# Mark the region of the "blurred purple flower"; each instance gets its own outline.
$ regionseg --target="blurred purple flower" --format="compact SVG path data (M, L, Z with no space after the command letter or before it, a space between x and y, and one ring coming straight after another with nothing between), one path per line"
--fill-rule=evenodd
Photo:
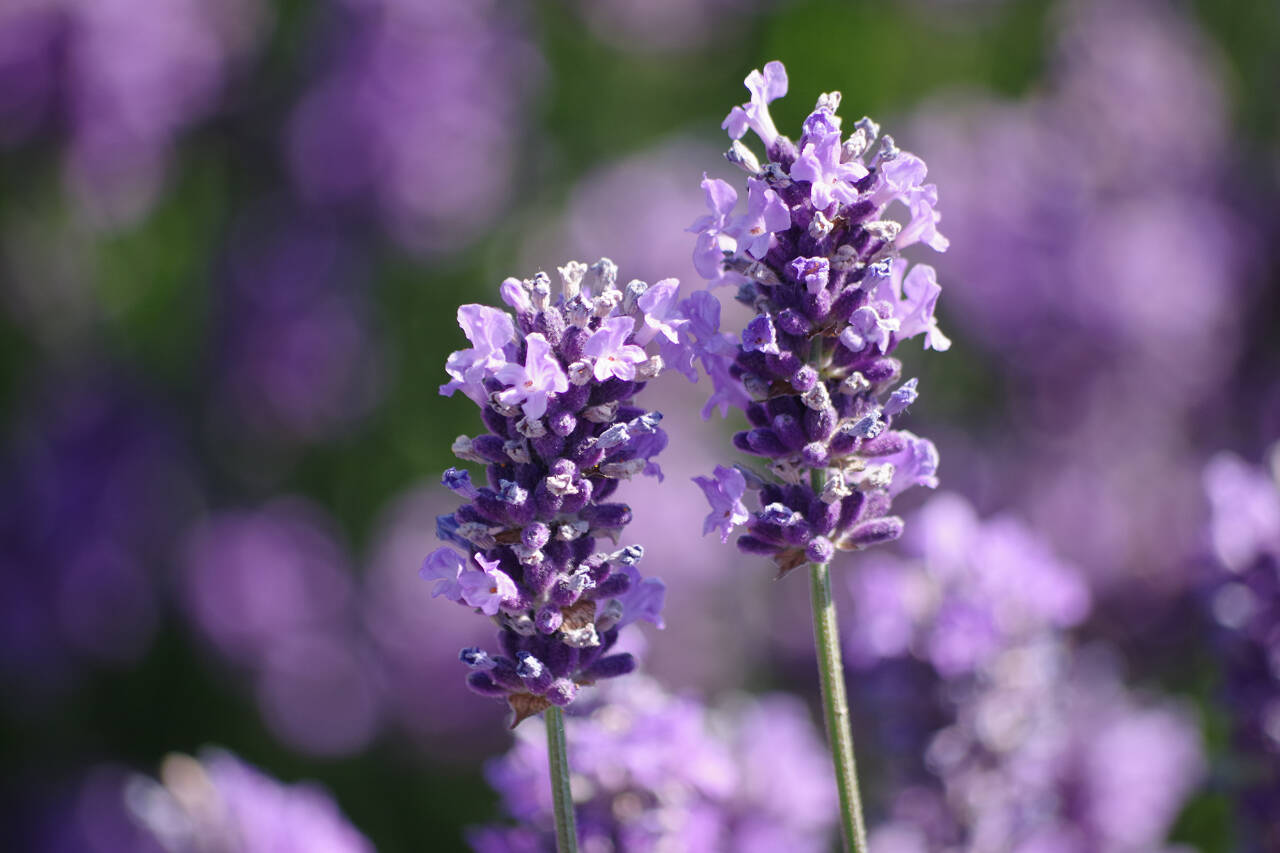
M624 689L605 689L602 703L587 715L568 720L568 750L577 785L591 793L575 804L583 849L605 847L625 853L662 849L743 851L753 853L782 850L818 852L827 849L834 826L835 792L827 777L825 749L801 702L781 694L740 700L720 708L707 708L693 699L668 696L650 682L633 678ZM524 825L518 829L488 827L470 832L471 845L480 853L551 850L551 794L545 771L545 741L523 731L510 754L490 765L488 778L501 795L506 812Z
M258 39L266 21L265 6L255 0L173 0L157 6L133 0L53 0L47 3L20 2L0 12L0 110L0 140L21 139L56 116L65 117L69 139L66 152L66 178L96 219L128 223L147 211L159 192L175 140L185 129L215 110L222 88Z
M540 61L522 30L517 8L497 0L437 0L426 4L409 0L341 0L331 30L325 66L290 118L287 145L293 175L305 199L327 205L362 205L385 221L399 241L414 249L443 252L476 235L512 197L526 112L540 76Z
M205 749L199 760L180 754L170 754L161 765L159 781L136 774L117 793L135 823L169 853L302 853L322 850L334 853L373 853L373 845L345 819L329 792L312 783L282 784L223 750Z
M1220 65L1202 34L1169 4L1139 0L1121 4L1084 0L1058 6L1053 59L1046 85L1021 103L970 96L938 97L920 109L912 134L946 192L953 249L939 263L939 273L957 282L951 320L968 344L988 350L1010 395L1007 417L993 422L1002 452L991 463L994 504L1016 504L1063 552L1079 562L1104 594L1126 581L1143 580L1153 603L1188 586L1189 574L1167 555L1195 553L1197 460L1187 449L1202 429L1202 401L1219 387L1240 348L1240 309L1248 267L1256 250L1255 227L1230 207L1226 142L1229 126ZM992 441L990 434L978 438L977 455Z
M1260 470L1225 452L1214 457L1205 470L1204 483L1211 509L1209 532L1214 556L1204 592L1204 605L1216 628L1215 645L1224 677L1220 695L1231 722L1233 764L1238 763L1241 769L1228 777L1237 808L1234 824L1240 849L1267 850L1280 843L1280 829L1274 819L1280 800L1280 518L1280 444L1271 450L1271 471Z
M241 219L233 232L218 317L220 391L230 408L229 428L297 440L315 440L332 436L367 412L381 395L380 356L370 329L364 284L355 255L333 228L308 221L287 206L266 203Z
M908 789L898 800L895 817L872 832L872 848L887 853L949 849L965 851L1005 850L1074 853L1123 853L1136 850L1165 851L1164 841L1181 808L1204 774L1204 759L1195 717L1178 704L1135 695L1122 687L1113 662L1103 654L1075 654L1057 638L1048 637L1004 652L985 669L983 678L955 689L956 721L934 735L927 756L931 770L941 781L942 790Z
M14 425L0 473L0 565L6 588L0 621L0 667L26 685L51 687L72 678L78 661L118 665L134 664L147 650L158 619L158 600L151 567L170 546L168 532L182 525L197 503L189 462L163 411L118 376L101 375L65 383L52 383L27 403Z
M426 653L422 650L447 645L483 646L491 641L494 630L465 609L430 604L431 590L410 569L435 542L433 521L452 505L449 494L435 486L414 488L395 498L379 517L365 573L362 600L363 621L384 675L379 679L385 690L387 710L398 726L426 744L434 758L480 757L496 747L501 718L501 709L479 705L457 675L457 661L452 657Z
M979 670L1002 652L1048 630L1067 629L1082 622L1090 610L1089 588L1081 572L1057 558L1046 545L1013 517L998 517L981 522L973 508L960 496L945 494L934 497L909 522L902 558L878 554L847 575L855 606L855 616L849 623L846 636L853 666L868 666L881 659L910 653L933 664L944 678Z
M347 555L331 529L328 519L317 509L297 499L280 498L256 511L229 511L211 516L188 532L182 554L181 599L196 631L224 657L254 674L260 707L269 726L282 740L296 748L316 754L345 754L362 748L376 733L381 713L376 670L355 619L354 589Z

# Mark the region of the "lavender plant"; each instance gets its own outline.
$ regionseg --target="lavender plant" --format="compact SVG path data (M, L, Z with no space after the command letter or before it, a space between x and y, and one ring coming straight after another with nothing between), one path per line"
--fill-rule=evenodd
M737 299L757 312L736 340L718 330L718 307L709 293L695 294L685 305L696 335L694 350L715 385L710 406L744 408L752 427L733 436L736 449L768 460L769 480L744 468L717 467L713 476L697 478L712 507L703 531L719 530L723 542L737 525L747 525L737 547L773 559L780 577L809 562L825 709L844 810L846 841L860 851L866 848L842 675L835 614L827 566L837 551L855 551L900 537L904 523L890 512L893 497L912 485L936 486L937 453L932 443L894 426L895 419L917 398L917 380L900 381L903 366L892 355L900 341L923 334L925 348L944 350L950 345L932 317L940 290L932 267L908 264L898 252L918 242L942 252L948 243L937 230L936 187L925 183L926 167L921 159L902 150L869 119L863 117L846 137L837 113L840 93L821 94L796 143L777 132L767 105L788 91L782 63L772 62L745 78L752 100L732 110L722 125L734 141L727 158L748 173L746 211L735 214L739 194L725 181L703 178L708 213L689 229L697 234L694 264L711 286L737 284ZM765 146L764 163L740 140L750 128ZM750 513L742 502L748 488L759 492L759 510ZM908 214L903 223L890 218L899 202Z
M459 458L487 466L487 485L477 487L466 470L446 470L443 483L468 502L437 520L437 537L448 544L428 555L421 576L435 583L435 592L491 618L498 628L499 654L467 647L460 657L472 670L466 682L478 694L505 699L512 710L512 725L545 710L560 847L574 850L573 809L569 794L561 708L570 704L582 686L631 672L636 664L630 653L610 653L623 627L639 618L658 624L665 588L660 581L639 576L643 547L633 544L614 551L596 550L599 539L617 540L633 514L628 504L610 501L620 482L638 474L662 475L653 459L668 443L658 414L635 406L634 397L663 370L664 356L655 350L678 353L685 321L675 312L678 283L672 278L650 285L636 279L619 288L616 265L604 258L589 267L574 261L559 269L563 293L553 301L549 276L505 280L500 294L516 315L482 305L462 305L457 318L473 347L450 355L446 368L452 380L439 389L447 397L459 389L479 405L489 434L457 438L452 449Z

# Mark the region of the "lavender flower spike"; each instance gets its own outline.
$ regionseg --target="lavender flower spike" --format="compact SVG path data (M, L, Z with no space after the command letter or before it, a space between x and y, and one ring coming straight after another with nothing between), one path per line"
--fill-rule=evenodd
M932 268L920 264L911 269L897 252L904 240L915 241L922 221L936 222L936 188L923 183L927 168L919 158L898 149L868 118L857 122L850 134L842 136L838 92L821 95L796 144L758 118L768 114L764 103L783 93L785 73L780 64L772 63L746 80L754 99L743 111L767 148L768 161L747 183L758 208L767 196L782 209L770 216L757 217L752 241L712 241L709 236L731 218L737 194L727 184L716 193L718 217L699 220L699 258L705 268L710 244L721 250L715 266L699 270L712 284L737 283L739 299L758 312L738 337L703 329L697 352L717 387L717 398L741 401L752 428L733 437L736 448L767 460L777 481L760 489L760 510L753 515L738 545L745 551L772 557L782 575L809 561L809 551L854 550L899 535L902 523L889 515L892 496L913 485L936 486L937 453L932 443L893 426L919 392L915 379L900 383L902 366L892 355L901 341L921 334L927 349L944 350L950 345L933 317L940 289ZM739 393L729 396L720 385L737 383ZM721 336L714 347L703 343L714 335Z
M727 184L703 181L713 215L696 222L695 267L711 286L738 284L737 299L757 312L738 336L699 326L690 345L713 382L715 403L742 405L751 427L732 438L737 450L765 459L773 480L756 479L759 510L744 515L747 529L736 541L741 551L772 557L780 577L809 563L825 711L841 797L846 844L862 853L866 850L828 565L835 552L861 550L902 536L903 520L890 514L893 497L912 486L936 487L938 455L932 443L894 425L919 394L916 379L901 384L902 364L892 356L901 340L923 334L925 349L944 350L948 345L933 316L940 289L932 268L920 265L909 271L898 250L915 242L943 250L948 243L937 231L936 186L923 183L927 167L865 117L846 135L837 114L840 93L821 94L796 143L777 132L766 105L786 92L786 71L774 61L746 79L752 102L734 110L723 125L734 142L728 158L748 172L750 240L732 230L738 194ZM713 507L706 529L719 529L726 540L739 515L741 494L719 468L714 480L697 478ZM765 165L739 141L749 127L765 145ZM690 298L685 316L712 316Z
M668 443L658 415L634 405L633 399L664 367L658 348L682 347L686 321L671 309L674 280L655 284L655 299L644 299L649 285L635 280L621 290L613 263L603 259L590 267L573 261L560 269L562 293L553 299L550 278L542 273L529 280L507 279L500 292L516 316L495 308L464 306L458 321L475 348L451 355L447 368L454 381L441 389L446 394L461 386L481 407L487 434L454 442L455 455L487 466L487 485L473 484L470 475L453 468L445 473L445 484L467 502L436 525L444 546L427 557L420 575L434 585L433 592L490 618L498 629L498 651L464 649L468 685L479 694L504 699L513 711L513 726L529 716L571 703L582 686L630 672L636 664L629 654L610 654L622 627L639 618L661 626L662 582L641 577L636 566L644 549L598 550L602 537L616 541L631 518L631 508L611 499L621 480L658 471L652 459Z

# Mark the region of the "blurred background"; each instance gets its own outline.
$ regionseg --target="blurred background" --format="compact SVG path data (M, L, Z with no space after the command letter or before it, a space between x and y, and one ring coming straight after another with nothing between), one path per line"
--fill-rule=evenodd
M377 850L466 850L466 828L511 821L513 769L490 763L513 745L499 705L466 692L456 650L488 639L483 620L430 597L416 571L452 498L438 485L454 436L481 429L473 405L436 396L446 354L465 345L453 316L459 302L495 302L502 278L609 255L627 278L697 280L686 227L702 213L701 174L733 179L720 120L746 97L742 77L772 58L787 63L791 94L772 108L782 132L794 135L820 91L842 90L847 121L868 113L929 165L951 251L936 258L951 352L906 354L922 391L907 426L939 444L944 495L908 495L905 542L837 563L859 754L876 850L1280 851L1280 455L1280 193L1280 7L1272 0L906 0L892 5L830 0L7 0L0 4L0 662L0 818L23 850L141 850L119 780L156 775L167 755L218 745L284 783L315 779ZM646 705L695 719L773 720L798 757L819 734L806 588L800 577L774 584L768 564L698 535L706 503L690 478L734 457L727 438L738 422L699 419L706 391L674 377L648 401L668 417L667 479L624 486L648 573L667 581L666 629L643 636L643 669L685 705ZM803 833L821 851L833 826L805 813ZM716 787L711 810L762 797ZM739 816L721 849L751 849Z

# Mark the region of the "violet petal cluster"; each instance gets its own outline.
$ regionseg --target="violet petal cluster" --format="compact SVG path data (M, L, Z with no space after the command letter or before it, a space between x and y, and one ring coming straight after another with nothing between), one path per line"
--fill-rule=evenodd
M707 707L693 698L670 696L645 679L634 679L623 689L607 690L604 703L585 716L570 718L567 728L569 758L575 773L575 791L588 792L575 803L582 849L636 853L663 850L819 853L829 849L837 808L835 790L826 769L828 759L820 737L801 701L779 694L741 700L729 706ZM479 853L539 853L556 850L545 742L538 734L527 730L508 754L488 766L488 780L501 795L504 809L521 827L488 826L469 832L470 844Z
M1196 719L1175 701L1134 692L1125 687L1116 655L1102 644L1079 648L1069 632L1090 615L1090 594L1081 571L1061 559L1022 523L1007 515L984 520L958 495L938 495L913 517L901 547L910 561L882 553L860 565L848 583L857 607L847 634L853 665L881 672L914 656L930 666L932 689L910 691L910 705L881 708L881 717L919 716L920 695L937 695L942 719L927 722L923 766L906 768L906 780L894 797L891 817L873 830L870 847L880 853L1007 850L1118 853L1161 850L1175 819L1204 774L1204 758Z
M1184 849L1164 842L1179 814L1204 774L1204 759L1197 722L1187 708L1168 700L1157 700L1126 690L1111 656L1097 651L1074 652L1062 636L1047 634L1035 642L1004 651L979 680L947 685L955 700L955 722L934 734L925 758L942 787L908 788L895 799L893 818L871 832L871 848L882 853L925 853L929 851L1060 851L1064 853L1130 853L1137 850L1169 853Z
M917 397L916 379L901 382L902 364L891 355L902 340L923 334L925 348L944 350L950 345L933 316L940 289L932 267L908 265L898 251L918 242L942 252L948 241L937 231L936 186L924 183L927 167L864 117L846 137L837 111L840 93L823 93L796 143L777 132L767 104L787 92L783 64L773 61L745 79L752 100L732 111L722 125L735 141L727 157L749 174L745 210L739 212L739 194L724 180L703 179L709 213L689 228L697 234L694 265L712 285L737 284L737 299L757 312L736 340L720 331L713 296L695 294L682 307L691 324L699 317L688 351L701 361L715 388L710 405L743 407L752 427L733 436L738 450L767 459L780 485L721 468L711 478L698 478L714 509L706 524L724 537L745 519L748 532L737 541L742 551L772 556L782 574L805 562L827 562L836 550L856 550L899 537L903 521L889 514L892 497L912 485L935 486L938 455L932 443L894 425L894 421ZM760 510L748 516L740 499L744 485L760 489ZM763 141L768 159L763 163L740 140L749 128ZM811 487L811 472L823 472L821 489Z
M941 494L931 499L911 520L911 527L902 544L903 556L879 553L865 561L847 580L856 608L845 634L851 664L860 668L909 653L930 665L944 678L963 676L985 668L1005 650L1049 631L1070 629L1081 623L1090 611L1091 595L1083 573L1061 559L1019 519L1006 515L980 521L974 508L957 494Z
M467 684L479 694L507 699L517 722L552 705L568 706L581 686L633 671L635 659L627 653L609 654L622 627L640 618L659 625L665 587L657 579L643 579L636 568L644 549L634 544L615 550L597 550L600 539L617 540L633 514L628 504L610 500L621 481L641 473L662 477L654 458L668 443L658 414L636 406L633 398L663 369L664 357L657 350L680 346L685 322L674 308L675 279L618 285L616 265L605 258L590 266L574 261L559 269L563 291L553 300L550 278L543 272L527 280L506 279L500 293L515 315L483 305L462 305L457 318L473 347L451 354L445 367L452 380L439 389L447 396L459 389L480 406L488 434L456 439L452 450L461 459L486 465L486 484L474 484L468 471L453 467L444 473L444 484L468 502L437 521L437 538L450 544L428 555L421 572L439 594L490 617L499 629L500 654L465 648L460 657L472 670Z

